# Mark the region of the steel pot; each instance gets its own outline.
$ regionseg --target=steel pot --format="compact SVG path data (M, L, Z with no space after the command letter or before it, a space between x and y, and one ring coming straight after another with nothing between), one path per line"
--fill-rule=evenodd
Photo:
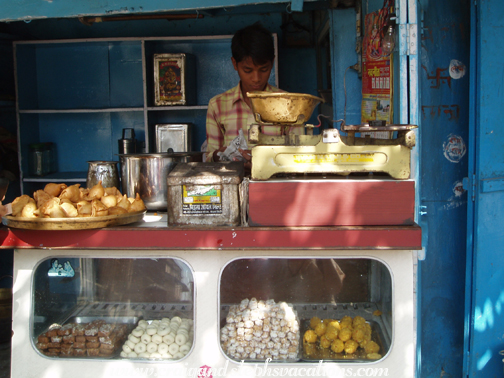
M132 154L120 154L122 185L122 193L134 198L137 192L144 202L147 210L167 210L167 177L176 164L181 162L202 161L202 152L182 152L180 153L154 153Z

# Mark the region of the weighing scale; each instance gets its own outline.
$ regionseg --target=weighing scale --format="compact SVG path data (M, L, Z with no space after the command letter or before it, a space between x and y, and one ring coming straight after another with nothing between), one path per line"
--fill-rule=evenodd
M367 123L356 125L347 125L341 119L341 128L347 135L341 135L339 130L335 128L326 129L319 135L313 135L313 130L316 126L306 123L315 108L323 99L307 94L285 93L253 92L247 94L251 100L256 123L252 124L249 130L249 142L257 145L251 149L252 159L251 180L267 180L276 175L283 174L301 174L348 175L352 173L374 173L383 172L395 179L404 180L410 177L410 153L415 144L416 138L414 130L417 126L408 124L380 126L372 126ZM391 139L380 139L369 136L357 137L355 133L366 133L369 132L391 132L395 137ZM266 126L280 126L284 132L278 136L265 135L261 130ZM297 127L303 128L301 136L288 131Z

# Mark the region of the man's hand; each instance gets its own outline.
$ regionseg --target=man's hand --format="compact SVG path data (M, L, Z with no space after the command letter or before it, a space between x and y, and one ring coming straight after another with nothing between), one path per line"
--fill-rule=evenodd
M245 160L244 163L244 167L246 171L250 171L252 163L251 162L251 151L249 150L245 150L239 149L239 151Z
M217 162L221 160L217 154L219 152L223 152L225 151L227 147L221 147L213 152L212 159L213 162Z

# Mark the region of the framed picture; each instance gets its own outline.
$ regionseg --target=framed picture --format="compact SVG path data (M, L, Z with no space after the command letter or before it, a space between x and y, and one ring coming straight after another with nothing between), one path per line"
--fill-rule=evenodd
M155 102L155 106L172 105L187 105L185 82L186 54L154 54L154 80Z

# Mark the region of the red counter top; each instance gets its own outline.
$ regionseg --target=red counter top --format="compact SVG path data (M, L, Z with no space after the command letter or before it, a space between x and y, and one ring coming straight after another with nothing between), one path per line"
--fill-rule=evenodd
M229 227L198 228L138 227L124 226L90 230L66 231L47 231L16 229L10 229L4 226L0 226L0 248L7 249L19 248L126 249L285 249L348 249L352 250L367 249L421 249L421 228L417 225L410 226L350 226L328 227L291 227L287 228Z

